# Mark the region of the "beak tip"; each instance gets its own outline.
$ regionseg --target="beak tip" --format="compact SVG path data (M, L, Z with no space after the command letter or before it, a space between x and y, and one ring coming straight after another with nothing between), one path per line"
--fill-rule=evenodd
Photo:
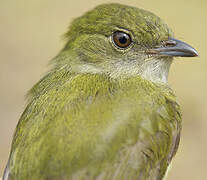
M176 44L175 47L175 51L179 52L180 56L183 57L197 57L198 55L198 53L193 47L186 43L182 41L176 39L172 39L175 43Z
M191 57L198 57L199 55L197 51L195 49L193 56Z
M195 57L199 56L198 52L192 47L190 45L186 44L185 43L185 48L182 48L187 50L185 52L187 56L188 53L188 57Z

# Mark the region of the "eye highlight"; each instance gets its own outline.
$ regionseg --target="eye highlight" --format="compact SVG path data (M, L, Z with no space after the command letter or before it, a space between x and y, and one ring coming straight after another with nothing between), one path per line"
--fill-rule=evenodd
M117 47L121 48L125 48L129 47L129 46L132 42L131 36L128 34L124 32L120 31L117 31L113 33L112 38L113 42Z

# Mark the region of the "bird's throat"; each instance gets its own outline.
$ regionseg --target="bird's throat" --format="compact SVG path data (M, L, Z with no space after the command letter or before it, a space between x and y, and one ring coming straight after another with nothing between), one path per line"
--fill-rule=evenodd
M144 63L140 68L140 75L144 78L148 80L152 81L156 83L168 83L168 76L170 67L172 62L172 58L167 58L169 59L164 58L166 59L154 59Z
M159 59L153 58L151 59L145 60L144 63L140 64L139 61L135 60L125 61L121 60L114 63L110 63L106 66L97 66L94 64L78 64L72 65L73 72L74 71L78 73L102 74L106 74L110 76L111 78L115 79L132 77L136 76L140 76L146 79L156 83L162 83L167 84L168 80L169 69L172 62L172 58L167 58Z

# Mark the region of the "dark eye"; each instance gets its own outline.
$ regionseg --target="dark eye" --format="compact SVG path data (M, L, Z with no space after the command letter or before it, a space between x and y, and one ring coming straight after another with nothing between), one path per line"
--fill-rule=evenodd
M120 48L126 48L130 45L132 41L130 35L124 32L118 31L116 31L113 35L112 37L114 44Z

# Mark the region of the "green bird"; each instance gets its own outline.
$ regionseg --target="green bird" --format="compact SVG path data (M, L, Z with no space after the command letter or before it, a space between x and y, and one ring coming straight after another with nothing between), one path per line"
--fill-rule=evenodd
M14 135L9 159L4 174L3 180L161 180L178 148L181 129L181 112L175 96L167 81L170 66L175 56L186 57L193 57L198 55L195 49L183 42L173 38L172 32L162 20L151 12L137 8L119 4L105 4L99 6L73 21L65 37L67 41L66 45L52 61L52 69L28 92L28 104L19 121Z

